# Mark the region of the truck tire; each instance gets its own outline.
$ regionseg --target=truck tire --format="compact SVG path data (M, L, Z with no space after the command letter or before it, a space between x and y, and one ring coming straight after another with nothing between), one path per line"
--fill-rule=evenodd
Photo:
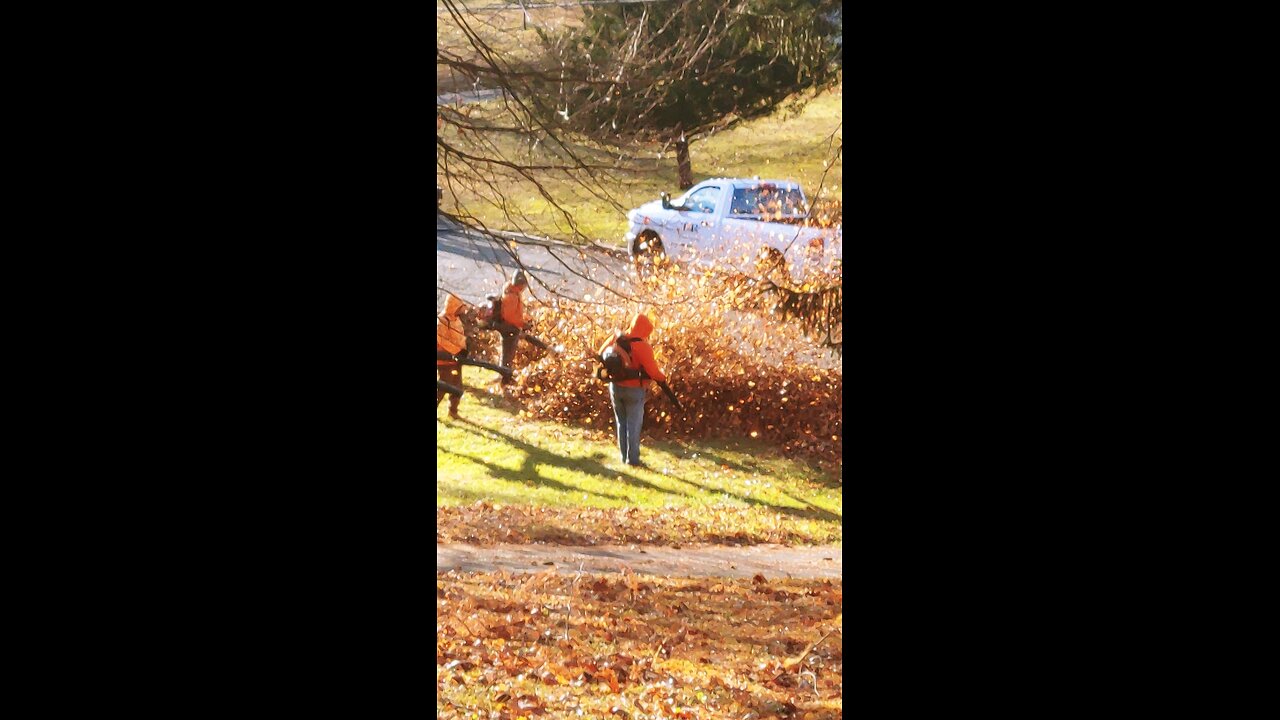
M656 233L651 230L645 230L633 240L633 245L631 249L633 257L650 256L657 257L665 255L665 251L661 239Z

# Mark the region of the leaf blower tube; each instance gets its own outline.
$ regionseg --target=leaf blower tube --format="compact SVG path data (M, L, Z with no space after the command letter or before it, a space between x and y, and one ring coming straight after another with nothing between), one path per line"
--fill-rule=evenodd
M463 395L464 391L462 388L443 381L437 380L437 387L438 391L442 391L459 397Z
M490 321L489 327L507 336L514 334L542 350L554 353L555 351L538 338L503 321L494 319Z
M675 395L666 382L662 380L654 380L665 394L679 411L684 412L684 409ZM642 369L641 374L641 378L648 378L648 375Z
M437 350L437 360L441 361L454 362L464 366L472 366L492 370L502 375L509 380L513 377L513 372L510 368L464 357L456 356L441 350Z

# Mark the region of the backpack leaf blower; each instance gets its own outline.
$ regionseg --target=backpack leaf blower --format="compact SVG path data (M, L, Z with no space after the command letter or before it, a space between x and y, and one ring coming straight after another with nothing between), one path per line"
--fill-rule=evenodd
M618 352L618 347L616 343L607 348L603 354L593 357L604 366L596 370L596 378L609 384L624 380L649 379L654 381L677 409L683 412L684 408L667 383L663 380L653 380L644 369L631 369L627 367L627 360L622 353Z
M501 319L501 298L494 295L488 295L486 304L481 306L477 314L478 323L480 327L494 330L505 336L514 335L547 352L556 353L552 348L538 338L506 322Z

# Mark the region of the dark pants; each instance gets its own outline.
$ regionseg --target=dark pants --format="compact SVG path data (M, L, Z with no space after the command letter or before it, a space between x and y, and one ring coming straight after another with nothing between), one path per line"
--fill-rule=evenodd
M519 340L519 335L515 333L508 334L504 333L502 336L502 351L500 364L504 367L511 368L514 358ZM511 384L513 381L503 377L502 382L503 385Z
M455 363L437 364L438 379L444 382L454 385L458 387L462 387L461 376L461 366ZM445 395L449 395L450 401L450 412L456 414L460 401L460 396L437 389L437 408Z

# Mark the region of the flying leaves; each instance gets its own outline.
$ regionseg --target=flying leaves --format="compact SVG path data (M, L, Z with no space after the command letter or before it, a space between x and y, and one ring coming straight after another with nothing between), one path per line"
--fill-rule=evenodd
M805 335L807 323L795 317L831 301L827 290L785 295L780 301L769 290L771 283L713 273L696 274L680 267L646 273L635 290L645 302L611 307L558 298L553 302L528 301L529 332L547 344L567 348L563 354L549 354L521 341L515 363L518 396L526 416L599 431L602 441L613 431L614 418L608 387L594 376L599 363L591 358L614 333L626 329L638 307L650 316L656 327L649 340L656 359L685 410L681 412L653 387L645 407L644 435L665 438L748 437L779 447L786 455L800 454L838 463L842 452L842 372L837 362ZM497 332L483 331L470 341L473 356L496 358L500 350Z

